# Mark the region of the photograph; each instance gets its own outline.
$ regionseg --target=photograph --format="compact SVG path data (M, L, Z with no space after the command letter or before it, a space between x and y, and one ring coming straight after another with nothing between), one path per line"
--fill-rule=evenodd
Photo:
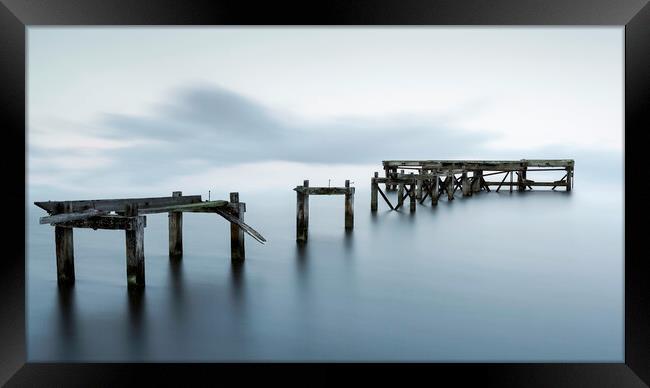
M624 221L625 26L548 26L28 26L25 32L26 184L25 301L27 362L429 362L452 363L621 363L625 362Z

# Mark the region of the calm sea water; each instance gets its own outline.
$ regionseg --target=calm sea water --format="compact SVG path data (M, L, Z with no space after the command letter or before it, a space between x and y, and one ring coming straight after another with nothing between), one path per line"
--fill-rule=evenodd
M264 246L247 237L245 265L231 266L228 225L221 217L209 214L184 215L184 256L180 263L168 260L167 215L149 215L145 232L146 290L132 295L126 289L124 231L74 230L76 285L70 290L57 289L53 227L37 223L44 212L28 204L28 357L30 361L190 361L293 360L460 361L622 361L624 352L623 301L623 193L618 189L580 183L573 192L485 193L448 202L442 197L437 207L419 204L415 215L406 209L391 213L382 201L376 215L370 214L368 185L356 188L354 232L344 232L343 196L311 198L309 242L302 250L295 244L295 194L292 190L240 195L247 205L246 221L268 238Z

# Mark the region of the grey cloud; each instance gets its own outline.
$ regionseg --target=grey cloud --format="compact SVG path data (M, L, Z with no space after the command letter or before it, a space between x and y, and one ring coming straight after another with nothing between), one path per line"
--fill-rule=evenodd
M285 161L334 164L343 163L355 164L366 163L379 165L383 159L410 159L455 158L468 155L487 156L483 147L485 141L494 139L496 135L488 133L468 133L453 127L453 113L427 120L403 115L380 119L358 118L341 118L298 126L291 124L291 117L278 115L257 102L231 91L215 86L201 86L181 90L171 95L167 101L156 106L152 114L139 116L108 113L102 117L100 126L105 128L101 136L110 139L139 139L138 146L97 152L113 161L110 166L97 168L89 179L114 180L144 184L157 182L162 177L191 174L202 168L268 161Z

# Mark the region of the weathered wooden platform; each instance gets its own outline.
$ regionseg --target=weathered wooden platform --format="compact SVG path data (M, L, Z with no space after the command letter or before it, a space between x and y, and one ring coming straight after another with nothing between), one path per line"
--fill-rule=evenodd
M491 191L490 187L497 186L496 193L503 187L508 187L511 193L516 186L519 191L531 190L535 187L551 187L553 191L558 187L565 187L566 191L571 191L573 187L575 161L571 159L522 159L517 160L386 160L382 162L385 174L384 178L379 176L377 171L371 179L371 210L376 211L378 206L377 202L379 193L392 210L400 209L405 198L409 197L411 203L410 210L415 212L415 201L419 200L422 204L427 197L431 198L432 205L437 204L438 200L442 195L446 194L449 201L453 200L455 192L460 189L464 196L469 196L482 190ZM527 174L542 171L565 171L564 175L560 180L546 181L530 180ZM398 189L398 203L394 207L378 184L384 184L387 191ZM499 180L485 180L489 176L498 176Z
M144 254L144 229L146 225L146 214L169 213L169 254L171 258L182 258L182 217L184 212L215 213L223 217L231 223L231 261L241 261L245 260L244 232L262 243L266 241L262 235L244 223L245 203L239 201L239 193L230 193L230 200L202 201L200 194L185 196L179 191L173 193L171 197L135 198L37 202L33 203L48 212L49 216L40 218L40 223L55 226L55 235L58 283L75 283L74 265L73 228L83 228L115 230L125 230L126 238L127 283L129 287L140 287L145 285Z
M353 229L354 219L354 198L355 188L350 186L350 180L345 180L345 187L309 187L309 180L304 180L303 186L298 186L293 189L297 192L297 242L306 242L308 237L309 205L309 195L345 195L345 228L349 230Z

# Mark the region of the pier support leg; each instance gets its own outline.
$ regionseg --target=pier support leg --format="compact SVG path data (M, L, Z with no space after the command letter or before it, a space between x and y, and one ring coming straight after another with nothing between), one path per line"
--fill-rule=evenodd
M376 212L378 208L378 183L377 185L378 172L375 172L373 178L371 178L371 210L372 212Z
M483 170L478 170L473 172L472 189L471 189L473 193L480 192L482 187L483 174Z
M231 234L231 262L243 262L245 259L244 231L237 225L231 222L230 226ZM235 192L230 193L230 201L234 206L232 207L233 215L237 217L242 221L244 221L244 204L239 202L239 193Z
M432 182L431 198L431 202L432 206L433 206L437 205L438 201L439 189L439 177L436 173L435 175Z
M57 270L57 280L59 284L72 284L75 282L74 261L73 236L73 228L68 228L59 226L55 226L55 240L56 248Z
M415 182L411 184L411 190L409 191L410 207L409 209L412 214L416 211L416 197L417 197L416 193L417 187L417 183Z
M183 216L182 212L168 212L169 236L169 254L170 258L180 258L183 252L182 241L182 224ZM182 196L182 192L178 191L173 192L172 197L178 197Z
M446 181L446 189L448 197L449 202L450 201L454 199L454 175L450 173L448 173Z
M467 172L463 172L462 174L461 181L461 185L463 196L470 196L472 195L472 191L470 185Z
M354 221L354 194L346 193L345 196L345 229L349 230L353 229ZM348 188L350 187L350 181L346 179L345 183L345 187Z
M417 200L421 200L422 198L422 186L423 182L421 179L417 179L415 182L415 196Z
M397 207L401 207L403 204L404 186L404 184L399 182L397 195L398 197L398 202Z
M145 268L144 245L144 234L145 216L137 216L137 208L132 207L127 210L126 214L134 217L136 221L135 226L133 230L126 230L126 253L127 275L127 284L129 288L140 287L144 287L145 283Z
M523 169L519 171L518 184L518 191L522 191L522 192L526 190L526 183L525 185L526 177L526 168Z
M570 191L572 190L573 170L570 166L566 168L567 174L566 181L567 179L566 191Z
M514 171L510 171L510 190L509 190L511 194L513 191L513 179Z
M309 194L297 192L297 233L296 242L306 242L308 237L308 229L309 207ZM309 180L304 180L303 187L309 187Z

